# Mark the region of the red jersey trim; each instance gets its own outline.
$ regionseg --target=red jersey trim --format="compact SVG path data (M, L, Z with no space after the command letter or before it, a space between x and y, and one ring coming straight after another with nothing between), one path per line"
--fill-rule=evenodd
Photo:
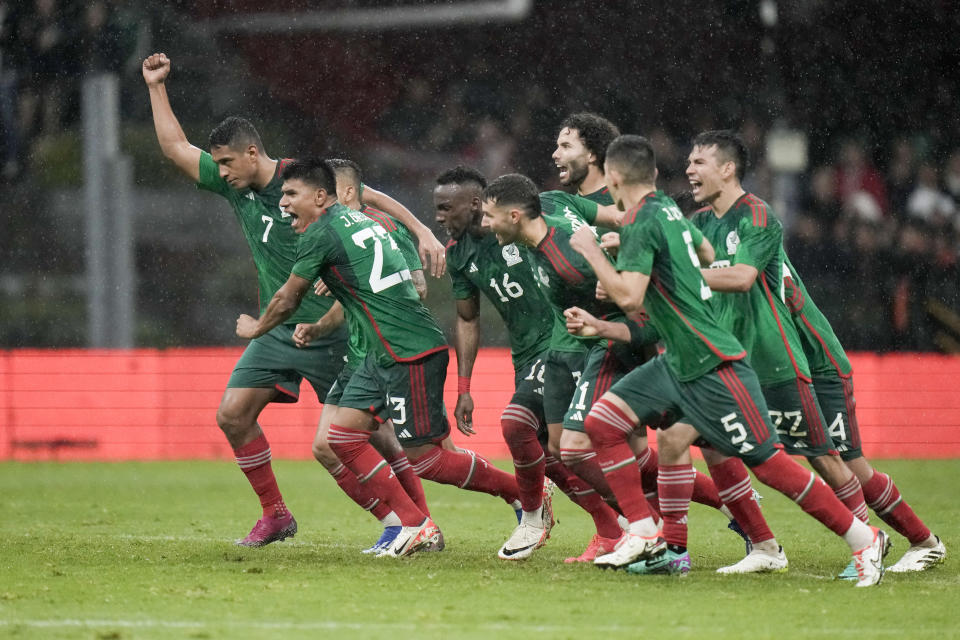
M852 378L852 372L845 374L841 372L841 369L832 354L822 337L810 323L805 315L801 313L800 318L809 331L813 334L827 356L840 378Z
M775 304L768 284L761 274L760 278L762 287L767 300L768 306L776 321L783 345L787 352L797 377L805 382L810 382L811 378L801 372L789 343L779 315L776 311Z
M362 212L368 217L376 221L384 228L388 231L392 232L397 230L397 225L386 213L372 207L364 206Z
M557 246L553 239L555 232L555 228L551 228L545 238L540 244L538 248L547 258L560 277L569 282L574 283L578 283L584 280L584 276L569 263Z

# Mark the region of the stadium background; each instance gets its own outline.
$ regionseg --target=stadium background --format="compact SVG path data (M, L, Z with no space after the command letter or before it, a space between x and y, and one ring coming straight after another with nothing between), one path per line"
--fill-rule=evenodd
M557 186L550 158L559 121L570 111L593 110L656 142L664 189L681 193L688 140L703 128L730 127L742 130L756 159L747 186L774 203L788 230L788 251L854 359L864 439L870 456L960 457L960 407L953 391L960 340L957 257L960 198L960 124L955 107L960 90L959 6L944 0L864 11L862 3L817 1L635 2L502 2L505 16L409 26L398 15L466 16L477 3L278 0L265 16L255 1L172 2L42 0L0 3L4 23L0 67L4 232L0 236L0 379L0 459L168 457L173 445L195 457L229 457L212 415L239 347L232 333L236 314L255 310L254 268L227 206L215 196L198 193L164 161L155 140L139 66L145 54L162 49L174 60L169 94L190 140L202 147L212 126L228 114L243 114L258 123L269 153L288 157L310 153L351 157L364 166L367 182L394 195L429 223L431 180L441 170L463 161L494 175L517 169L547 188ZM118 76L120 93L120 148L133 171L132 216L135 244L133 340L127 345L96 344L90 336L83 198L82 82L102 71ZM488 453L498 455L497 415L506 398L502 325L487 313L479 374L490 381L474 384ZM278 455L304 458L319 410L315 400L267 410L264 421ZM431 280L429 305L450 333L453 307L446 282Z

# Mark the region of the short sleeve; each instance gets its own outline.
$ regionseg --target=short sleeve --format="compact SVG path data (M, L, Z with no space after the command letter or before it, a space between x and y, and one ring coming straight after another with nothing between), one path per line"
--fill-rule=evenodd
M570 195L571 203L571 207L585 220L591 225L594 225L597 217L598 207L598 203L580 196Z
M472 298L477 294L478 290L476 286L464 275L460 269L451 267L448 262L448 269L452 282L452 286L453 296L455 300L460 300Z
M197 185L198 188L220 194L227 197L230 194L231 188L223 179L219 173L219 167L208 152L202 151L200 156Z
M740 240L732 264L746 264L754 267L759 271L763 271L766 266L776 255L782 243L782 228L778 225L773 226L769 225L760 226L754 225L750 219L745 217L739 225L738 233Z

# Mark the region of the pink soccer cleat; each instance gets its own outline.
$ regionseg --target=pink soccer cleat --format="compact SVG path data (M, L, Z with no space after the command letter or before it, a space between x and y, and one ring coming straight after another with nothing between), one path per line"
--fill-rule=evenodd
M261 547L276 541L281 541L296 534L297 530L297 522L289 512L284 518L265 517L259 520L248 535L244 538L235 542L236 545L256 548Z

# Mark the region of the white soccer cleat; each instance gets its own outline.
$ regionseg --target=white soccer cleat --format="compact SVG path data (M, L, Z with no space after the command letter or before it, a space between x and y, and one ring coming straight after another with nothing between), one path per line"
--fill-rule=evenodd
M883 560L884 552L887 547L888 536L885 532L875 527L871 527L874 533L873 540L869 546L853 553L853 557L858 577L855 587L867 587L879 584L884 574Z
M521 523L516 528L511 536L499 550L498 557L507 560L522 560L530 557L534 551L545 544L548 534L547 528L540 527L525 523Z
M780 572L786 572L788 568L788 561L780 545L775 555L760 549L753 549L737 563L717 569L717 573L724 574L738 574Z
M936 544L934 547L928 547L912 546L908 549L897 563L887 569L888 571L896 573L918 572L943 562L946 554L945 546L939 538L935 536Z
M378 553L376 557L404 557L425 549L431 545L439 542L441 534L439 529L428 516L419 526L404 526L391 545Z
M601 568L624 568L631 564L640 560L656 557L666 550L666 542L659 532L651 537L646 537L636 534L626 532L617 543L612 552L598 556L594 559L594 564Z

